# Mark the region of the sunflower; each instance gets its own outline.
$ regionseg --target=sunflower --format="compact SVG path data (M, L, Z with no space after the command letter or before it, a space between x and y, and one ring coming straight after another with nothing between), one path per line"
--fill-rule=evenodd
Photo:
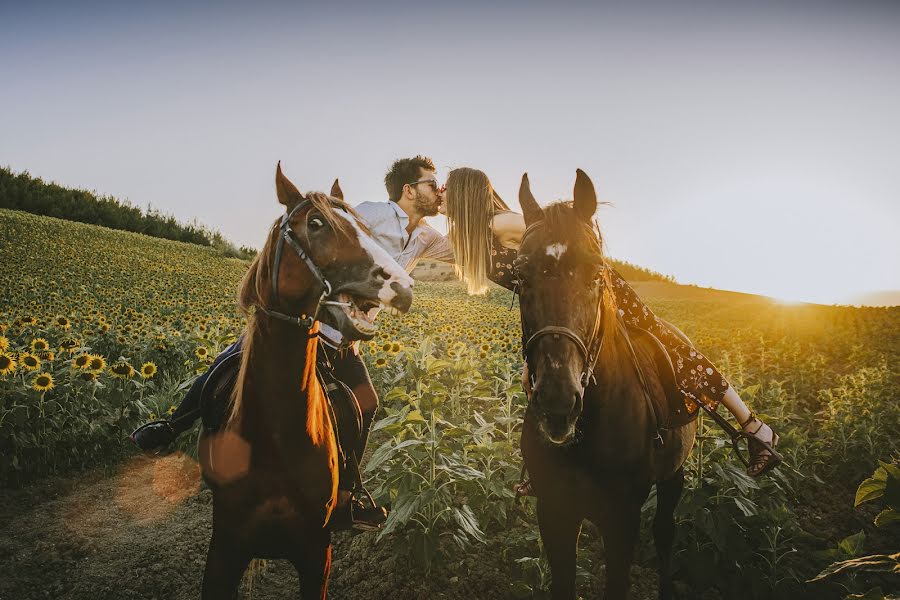
M6 354L0 353L0 376L5 376L14 372L16 368L16 362L14 358Z
M97 376L96 372L88 371L80 374L80 376L83 381L93 382L97 380Z
M89 370L96 372L100 372L104 370L106 366L106 361L102 356L98 355L90 355L91 357L89 365Z
M31 341L31 351L43 351L49 349L49 345L46 339L42 338L36 338Z
M68 337L60 343L59 348L62 351L68 351L70 352L81 345L81 341L76 338L72 337Z
M6 352L9 348L9 341L6 337L0 336L0 352Z
M176 411L176 407L175 405L171 405L167 411L167 413L171 416Z
M386 366L387 362L387 361L384 357L380 357L376 359L375 364L376 368L382 368Z
M23 353L20 358L20 364L24 371L32 371L40 369L41 365L41 361L39 357L33 354L27 353Z
M55 353L51 350L39 350L34 353L42 360L50 361L52 362L55 358Z
M100 333L106 333L109 331L110 327L108 323L102 322L104 323L100 323L98 329Z
M388 342L382 345L381 350L384 352L390 352L392 347L392 344Z
M20 323L24 326L27 326L36 325L38 321L35 317L31 316L25 316L20 319Z
M204 346L198 346L195 350L195 354L198 359L204 360L208 357L209 353L208 349Z
M65 330L69 330L71 326L70 321L66 317L62 316L58 316L54 321L56 326Z
M91 356L87 354L81 354L72 359L72 367L79 369L85 369L89 367L91 360Z
M157 372L157 366L152 362L146 362L141 365L140 371L140 376L144 379L148 379L153 377Z
M125 379L132 377L135 372L133 367L126 361L119 361L110 367L111 374L116 378Z
M52 375L49 373L40 373L33 378L31 388L40 392L46 392L54 387L54 381Z
M4 323L0 323L0 335L5 334L5 333L8 329L8 324Z
M390 347L390 351L392 354L396 354L400 352L402 348L402 344L398 342L393 342Z

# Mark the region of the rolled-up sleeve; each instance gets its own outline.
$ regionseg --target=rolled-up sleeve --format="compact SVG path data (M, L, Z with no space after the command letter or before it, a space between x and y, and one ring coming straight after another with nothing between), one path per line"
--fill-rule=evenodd
M437 260L453 264L455 259L452 247L447 236L441 234L436 230L428 226L427 230L427 238L424 250L421 255L421 258Z

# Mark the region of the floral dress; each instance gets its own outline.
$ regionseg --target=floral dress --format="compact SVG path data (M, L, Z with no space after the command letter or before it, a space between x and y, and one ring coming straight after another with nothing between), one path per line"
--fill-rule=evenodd
M709 360L692 346L686 343L663 322L642 302L633 289L611 265L607 266L618 311L626 323L648 331L657 337L667 349L675 369L676 379L688 410L694 413L699 407L697 403L703 402L715 409L724 396L729 386L728 382ZM488 276L491 281L515 292L517 285L514 262L518 255L517 250L502 246L494 236L492 241L490 270Z

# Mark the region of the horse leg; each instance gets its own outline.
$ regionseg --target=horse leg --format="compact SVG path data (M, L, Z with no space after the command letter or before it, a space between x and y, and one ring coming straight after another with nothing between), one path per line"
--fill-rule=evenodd
M628 598L630 583L630 573L635 547L639 536L640 522L640 509L647 492L642 495L634 495L631 490L621 489L609 505L609 509L603 521L603 532L606 554L606 578L604 599L609 600L624 600Z
M583 517L577 514L570 503L559 501L554 502L543 498L537 498L537 514L542 543L547 554L551 571L551 597L555 600L570 600L575 598L575 582L577 543Z
M230 545L223 542L221 536L216 537L215 532L211 539L203 578L201 596L202 600L218 600L237 597L239 585L244 572L250 562L250 558L242 555L233 549L236 545Z
M298 573L300 580L300 598L304 600L316 599L323 600L327 597L327 586L331 568L332 550L330 532L324 528L321 535L317 534L314 539L305 540L306 544L301 554L295 557L291 561Z
M675 596L671 570L671 558L675 529L674 512L682 494L684 483L684 471L682 467L669 480L657 482L657 507L653 525L654 540L658 559L659 579L659 600L672 600Z

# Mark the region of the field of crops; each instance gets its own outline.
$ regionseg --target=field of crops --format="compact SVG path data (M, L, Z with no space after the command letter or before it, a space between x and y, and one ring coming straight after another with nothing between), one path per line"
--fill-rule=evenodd
M825 583L804 583L832 562L867 554L900 551L898 523L873 524L881 499L853 508L857 486L880 466L900 457L900 309L783 305L757 297L649 281L635 287L659 315L680 326L721 368L749 404L779 432L787 464L769 478L749 480L718 430L705 424L689 462L687 488L678 511L677 579L687 598L840 598L890 585L869 576L844 576ZM97 474L83 468L134 462L136 456L126 437L134 426L171 410L188 384L242 329L233 298L246 262L222 258L211 249L0 209L0 483L5 489L1 521L34 523L37 492L64 480L68 486L97 484ZM542 556L532 501L516 501L511 490L519 475L518 429L525 403L519 382L521 367L518 313L508 292L495 288L486 297L470 298L458 284L419 282L412 312L401 318L382 317L378 338L362 347L382 401L365 466L370 489L393 510L382 533L337 540L333 592L339 597L543 597L550 573ZM16 539L12 528L0 535L0 598L37 597L48 547ZM585 526L579 551L580 594L596 598L602 582L603 547L596 530ZM143 591L109 597L195 597L202 567L191 564L182 579L193 585L175 595L168 577L140 574ZM635 570L635 597L655 598L652 543L645 530ZM276 597L287 569L274 565L253 584L255 597ZM210 508L195 481L180 507L208 523ZM73 574L55 593L67 597L108 597ZM78 571L104 551L95 547L56 567ZM168 562L165 573L184 563L174 555L153 560ZM190 453L197 437L184 435L181 448ZM341 566L341 554L355 556L355 567ZM205 545L209 531L201 530L195 544ZM380 574L371 582L353 569ZM481 572L478 582L466 581L467 572ZM653 497L643 511L650 522Z

